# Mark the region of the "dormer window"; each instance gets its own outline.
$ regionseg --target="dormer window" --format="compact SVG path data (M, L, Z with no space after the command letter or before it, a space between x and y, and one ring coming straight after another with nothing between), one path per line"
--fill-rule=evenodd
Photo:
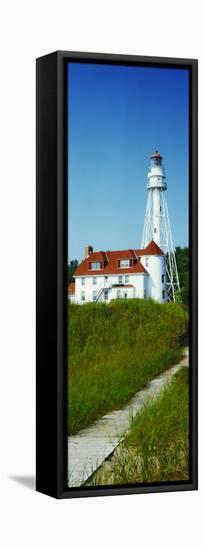
M97 270L103 270L105 267L105 262L106 264L104 257L104 253L97 253L97 256L96 254L92 255L95 257L92 257L92 261L89 261L88 264L88 269L92 271ZM103 256L103 260L102 258Z
M120 260L120 267L123 268L129 268L130 266L130 260L128 259L124 259Z
M93 270L97 270L101 269L101 262L91 262L89 265L89 269Z

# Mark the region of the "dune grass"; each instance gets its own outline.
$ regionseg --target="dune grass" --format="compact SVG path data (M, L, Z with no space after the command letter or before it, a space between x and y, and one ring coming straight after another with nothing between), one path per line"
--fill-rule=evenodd
M108 411L119 408L129 401L132 396L151 379L156 376L170 365L178 361L181 356L181 340L187 329L187 309L180 304L158 304L151 301L134 299L126 301L113 301L108 304L96 304L92 303L81 305L68 304L68 434L74 434Z
M189 479L189 447L188 443L189 437L188 428L189 424L188 419L188 367L184 367L174 376L172 381L162 394L149 402L145 406L132 421L130 430L123 444L120 445L111 462L105 463L104 468L97 472L91 481L91 485L125 484L143 482L143 483L163 481L185 481Z

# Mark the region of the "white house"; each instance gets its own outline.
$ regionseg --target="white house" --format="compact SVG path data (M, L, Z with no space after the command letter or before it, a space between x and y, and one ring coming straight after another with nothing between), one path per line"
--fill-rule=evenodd
M85 247L85 258L79 265L74 274L74 278L75 284L71 283L68 288L68 296L71 301L79 304L83 304L87 302L108 302L113 299L147 298L151 298L158 302L167 302L166 266L166 256L153 239L144 249L132 249L117 251L102 251L94 252L91 246Z

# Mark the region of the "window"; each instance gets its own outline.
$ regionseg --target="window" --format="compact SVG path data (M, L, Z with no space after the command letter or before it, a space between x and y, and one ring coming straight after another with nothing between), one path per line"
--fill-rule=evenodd
M122 259L124 260L120 260L120 267L122 268L126 268L130 267L130 260L128 259Z
M85 301L85 291L82 291L81 294L81 300L84 301Z
M92 262L91 265L91 269L93 270L97 270L101 268L100 266L100 262Z
M108 300L108 290L106 289L104 289L104 300Z
M82 276L81 281L82 286L86 285L85 284L85 278L83 277Z
M146 267L150 266L149 265L149 259L150 258L146 257L146 261L145 264L146 262Z
M162 283L166 282L165 281L165 277L163 273L162 275Z
M145 288L144 290L144 299L148 298L147 297L147 293Z
M154 233L157 233L157 228L154 228Z
M162 292L162 297L164 300L166 296L165 291L164 289Z
M118 279L118 283L121 284L122 284L123 277L121 276L119 276Z
M126 275L125 278L125 283L129 283L129 275Z
M95 289L94 291L93 289L93 301L96 301L96 294L97 294Z
M97 281L96 277L93 277L93 285L96 285Z
M162 161L161 157L155 157L157 158L152 158L152 164L153 166L157 165L161 165L161 159Z

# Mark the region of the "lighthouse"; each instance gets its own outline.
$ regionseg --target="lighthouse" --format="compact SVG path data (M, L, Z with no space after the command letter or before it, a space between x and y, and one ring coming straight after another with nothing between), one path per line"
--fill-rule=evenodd
M156 150L151 156L150 166L148 174L147 193L147 201L144 225L141 248L145 248L152 239L166 255L167 296L169 301L176 301L177 296L180 289L178 273L171 229L166 198L166 193L167 187L165 171L162 161L163 159L159 152Z

